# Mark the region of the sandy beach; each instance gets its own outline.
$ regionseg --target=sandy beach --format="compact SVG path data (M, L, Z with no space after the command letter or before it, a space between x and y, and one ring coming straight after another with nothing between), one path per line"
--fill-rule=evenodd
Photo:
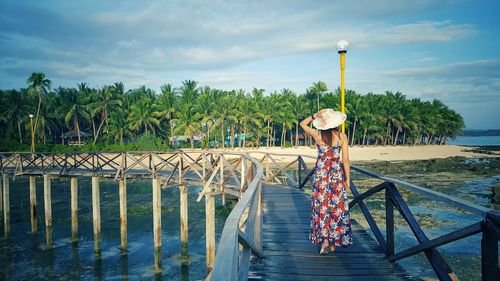
M420 146L354 146L349 148L350 158L352 162L376 161L397 161L420 160L424 160L454 157L478 158L487 157L500 157L498 152L490 154L475 152L476 147L468 147L453 145L429 145L425 146ZM317 154L316 148L310 147L302 146L297 148L284 148L274 147L270 148L262 147L258 149L253 148L241 149L237 148L231 151L240 152L245 151L259 159L259 154L267 153L276 154L286 154L290 157L280 157L276 160L285 161L293 158L292 155L306 155L315 158Z

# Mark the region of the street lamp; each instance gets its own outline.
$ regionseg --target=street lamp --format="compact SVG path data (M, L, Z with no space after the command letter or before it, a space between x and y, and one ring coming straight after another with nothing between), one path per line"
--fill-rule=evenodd
M347 41L343 40L342 40L337 43L337 49L340 56L341 79L341 112L345 114L345 105L344 80L345 60L345 55L347 51L348 45L349 45ZM345 133L345 123L344 121L341 128L343 133Z
M30 121L31 135L32 142L31 143L31 152L34 153L35 153L35 145L34 136L33 119L34 115L33 114L29 114Z

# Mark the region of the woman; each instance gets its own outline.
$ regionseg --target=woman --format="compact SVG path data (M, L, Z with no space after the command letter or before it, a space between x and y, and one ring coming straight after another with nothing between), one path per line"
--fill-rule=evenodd
M325 254L329 251L334 252L336 246L348 247L352 245L350 218L346 189L350 187L350 165L348 151L348 141L346 135L340 132L338 128L346 119L346 114L330 109L324 109L303 120L300 124L305 133L313 137L315 141L318 152L318 157L316 163L312 192L311 215L311 230L308 238L315 244L321 244L320 254ZM340 165L340 154L341 150L344 169ZM312 122L316 130L307 126Z

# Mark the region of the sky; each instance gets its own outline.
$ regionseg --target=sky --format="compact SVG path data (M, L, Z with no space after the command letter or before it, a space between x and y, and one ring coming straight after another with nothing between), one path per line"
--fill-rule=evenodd
M500 16L500 0L428 0L294 1L231 1L227 0L181 1L89 0L55 1L0 0L0 89L28 87L26 81L32 72L44 72L54 86L75 87L77 83L85 82L94 88L120 81L129 89L144 85L158 91L165 82L179 88L184 80L195 80L202 86L229 90L243 89L249 92L254 88L265 89L267 93L288 88L301 95L315 82L324 81L331 91L340 85L339 57L336 47L338 41L345 40L350 43L346 56L345 86L361 94L400 91L409 98L417 97L426 100L438 99L463 116L467 129L500 129Z

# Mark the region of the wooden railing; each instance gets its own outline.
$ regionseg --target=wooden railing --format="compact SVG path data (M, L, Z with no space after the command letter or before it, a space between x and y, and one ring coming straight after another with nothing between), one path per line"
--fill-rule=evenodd
M351 190L355 198L350 202L349 208L357 204L360 208L380 246L386 255L388 260L392 262L424 252L430 264L440 280L457 280L455 273L437 249L437 247L477 234L482 233L481 253L482 261L482 280L497 280L499 272L498 263L498 242L500 238L500 216L498 212L466 201L458 198L435 191L400 180L379 175L357 167L351 167L354 170L384 182L360 194L355 185L351 181ZM420 226L399 191L396 185L429 197L429 199L444 202L453 206L482 216L481 220L462 228L432 239L429 239ZM398 211L408 224L418 242L418 245L395 253L394 242L394 208ZM386 215L385 219L386 229L386 236L384 237L364 201L371 196L385 190L385 205Z
M207 279L208 280L246 280L247 278L251 252L258 257L262 257L261 238L261 227L262 223L261 210L261 196L263 173L262 167L258 161L252 159L252 163L255 173L252 180L243 196L236 205L226 220L219 243L214 267Z

